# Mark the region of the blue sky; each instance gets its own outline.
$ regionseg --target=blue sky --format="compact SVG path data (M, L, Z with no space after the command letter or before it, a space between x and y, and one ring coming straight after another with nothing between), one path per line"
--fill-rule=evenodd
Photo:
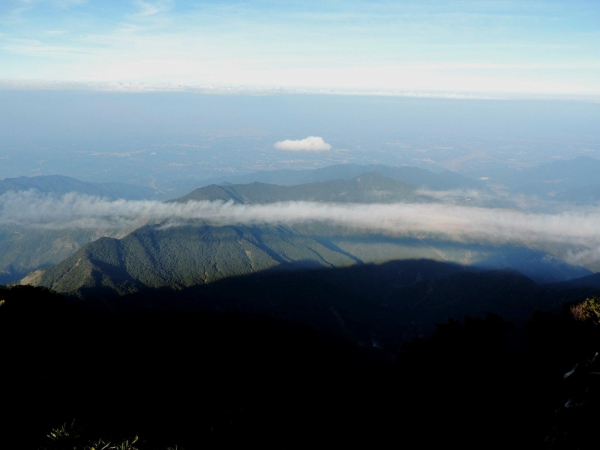
M260 1L246 2L161 0L157 1L59 0L3 0L0 4L0 82L6 86L32 86L45 87L75 85L96 89L141 90L214 89L220 90L279 89L301 92L371 92L417 95L460 96L464 95L573 96L600 97L600 1L377 1Z

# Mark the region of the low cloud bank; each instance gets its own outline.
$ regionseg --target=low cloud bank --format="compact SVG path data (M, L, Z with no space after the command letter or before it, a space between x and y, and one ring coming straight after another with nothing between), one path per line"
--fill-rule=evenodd
M318 152L331 150L332 146L324 141L323 137L312 136L299 140L286 140L277 142L273 145L277 149L287 151L301 151Z
M192 201L185 203L166 203L155 201L110 200L71 193L60 197L47 196L33 191L11 192L0 196L0 225L54 229L124 229L142 225L148 222L158 222L166 226L176 226L188 220L203 220L216 225L251 225L260 224L283 225L298 225L314 222L322 222L358 231L391 235L449 239L460 242L531 245L537 243L572 244L582 250L596 252L600 245L600 208L581 209L559 213L526 213L511 209L472 207L440 203L416 204L406 203L384 204L358 204L303 202L287 202L258 205L242 205L229 202ZM578 256L573 254L571 260L575 260Z

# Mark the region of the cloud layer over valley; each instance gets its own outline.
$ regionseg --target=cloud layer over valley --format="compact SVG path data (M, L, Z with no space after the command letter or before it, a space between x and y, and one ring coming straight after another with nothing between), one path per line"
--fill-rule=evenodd
M555 214L543 213L526 213L511 209L472 207L441 203L348 204L309 202L286 202L252 205L205 201L181 203L165 203L157 201L114 201L72 193L59 197L43 195L35 191L10 192L0 196L0 225L52 229L126 229L150 223L160 223L164 226L177 226L189 220L203 220L214 225L300 225L313 222L321 222L361 232L424 238L437 238L468 243L516 244L529 246L544 243L573 245L579 248L577 254L588 260L596 258L600 244L598 225L600 221L600 208L576 209ZM578 258L574 253L570 259L575 263Z

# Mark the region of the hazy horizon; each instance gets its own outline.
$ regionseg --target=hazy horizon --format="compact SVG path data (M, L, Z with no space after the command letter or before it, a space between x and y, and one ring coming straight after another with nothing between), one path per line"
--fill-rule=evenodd
M80 91L42 91L0 90L0 178L57 174L74 176L85 181L115 181L161 186L180 180L200 180L232 174L275 169L305 169L345 163L419 166L437 171L446 169L468 174L487 176L486 169L521 168L581 156L600 157L600 137L596 125L600 120L600 104L549 100L464 100L385 97L283 94L257 95L210 95L195 93L115 93ZM304 148L301 143L310 136L321 139L325 149ZM277 144L287 141L302 141L298 144Z
M315 2L148 0L114 1L82 0L7 0L0 7L0 178L52 174L75 175L84 181L121 181L164 189L182 180L197 180L260 170L313 168L342 163L408 165L486 177L488 169L524 168L583 155L600 158L600 62L598 58L600 5L595 1L499 2L456 1L440 3L431 1Z

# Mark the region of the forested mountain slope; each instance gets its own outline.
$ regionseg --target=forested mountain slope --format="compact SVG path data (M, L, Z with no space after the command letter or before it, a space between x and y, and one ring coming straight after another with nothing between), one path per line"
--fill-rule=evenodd
M164 228L148 225L137 230L122 239L102 238L84 247L56 266L30 274L22 282L47 287L58 292L68 293L101 288L122 294L147 287L182 287L211 282L228 276L248 274L277 266L295 268L310 266L332 267L351 264L355 261L343 252L329 248L309 237L300 235L285 227L265 226L229 226L217 227L204 224Z

